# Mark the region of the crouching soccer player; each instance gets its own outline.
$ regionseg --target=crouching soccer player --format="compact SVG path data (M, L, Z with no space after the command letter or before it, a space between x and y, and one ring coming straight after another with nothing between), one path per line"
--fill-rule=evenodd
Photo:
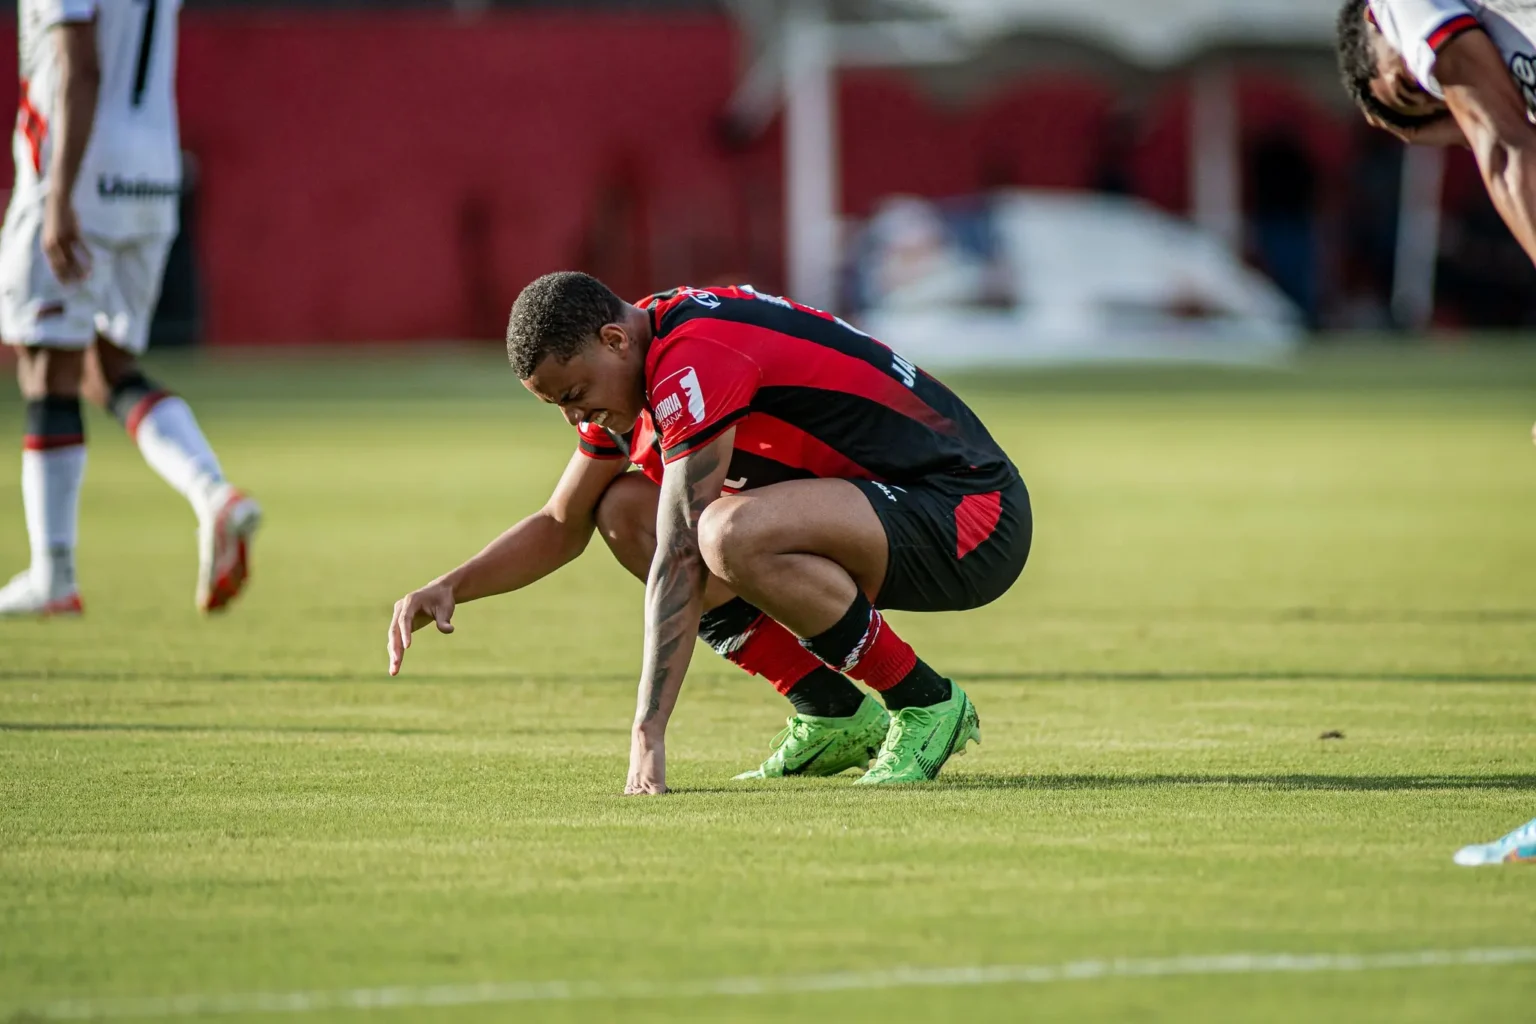
M769 762L742 777L833 774L877 757L859 785L932 780L952 755L980 736L977 712L964 692L917 657L876 609L965 610L993 601L1014 584L1027 558L1033 528L1028 495L1016 469L972 411L942 384L871 338L831 315L747 288L679 289L629 305L589 275L559 272L532 282L513 305L507 337L510 364L529 390L559 408L580 433L579 449L544 511L519 523L468 563L397 602L388 640L391 675L397 672L413 631L431 622L447 633L455 603L523 587L575 557L596 525L626 568L647 578L645 644L626 793L665 793L665 730L698 637L788 695L798 711ZM890 715L842 677L863 681L880 694Z

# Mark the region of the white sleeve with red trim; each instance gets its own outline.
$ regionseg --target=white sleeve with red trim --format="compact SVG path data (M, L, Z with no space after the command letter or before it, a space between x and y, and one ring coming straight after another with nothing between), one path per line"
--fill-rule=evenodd
M1444 99L1444 93L1433 73L1439 51L1451 39L1468 29L1480 27L1473 5L1463 0L1369 0L1370 9L1378 27L1391 45L1402 55L1409 70L1424 89L1437 98Z
M99 5L99 0L41 0L36 9L42 27L50 27L61 24L87 22L95 18Z
M654 382L648 386L648 397L661 442L664 462L672 462L707 443L746 415L761 381L761 370L755 361L733 348L712 340L685 334L669 337L651 375Z

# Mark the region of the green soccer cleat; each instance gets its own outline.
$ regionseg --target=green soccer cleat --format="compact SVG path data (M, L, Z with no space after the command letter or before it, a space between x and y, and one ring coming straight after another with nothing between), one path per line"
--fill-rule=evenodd
M966 694L952 682L952 695L948 701L929 707L908 707L895 712L875 765L854 785L883 785L926 781L934 779L951 756L963 754L967 742L980 742L979 716Z
M734 776L737 780L801 776L832 776L853 767L866 768L877 753L890 725L890 716L878 702L866 696L855 715L837 718L797 715L788 718L786 728L775 737L771 745L773 752L759 768Z

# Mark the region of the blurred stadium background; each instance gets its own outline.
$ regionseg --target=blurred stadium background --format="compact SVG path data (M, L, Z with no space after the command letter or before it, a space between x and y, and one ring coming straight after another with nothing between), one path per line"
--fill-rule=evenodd
M1361 123L1337 84L1331 49L1334 0L1077 0L809 0L372 3L191 0L183 15L181 90L184 141L196 185L186 199L186 245L176 253L156 341L232 345L494 338L520 285L553 266L590 269L632 296L677 283L745 280L843 311L1022 304L1026 332L983 321L1026 349L1094 351L1094 324L1119 328L1169 315L1196 329L1210 317L1238 316L1266 340L1294 334L1274 322L1329 332L1523 327L1536 311L1536 273L1500 224L1466 154L1413 153ZM1055 289L1050 259L1083 290L1056 310L1037 308ZM1220 262L1224 252L1274 283L1286 306ZM1083 225L1100 248L1136 252L1117 262L1084 258ZM1163 213L1199 232L1171 242ZM1071 195L1071 209L1027 205ZM1150 265L1159 248L1174 255L1156 274Z

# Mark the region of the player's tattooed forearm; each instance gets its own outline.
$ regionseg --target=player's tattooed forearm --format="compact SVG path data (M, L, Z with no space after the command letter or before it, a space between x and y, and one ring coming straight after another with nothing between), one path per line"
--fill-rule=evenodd
M685 666L675 664L678 653L692 643L696 630L685 629L684 617L691 603L703 586L706 569L698 549L697 524L702 512L719 493L708 484L721 462L712 445L682 460L680 488L664 480L662 500L667 513L658 530L658 555L653 564L647 611L647 648L642 680L641 721L650 721L660 713L664 696L674 679L679 683Z

